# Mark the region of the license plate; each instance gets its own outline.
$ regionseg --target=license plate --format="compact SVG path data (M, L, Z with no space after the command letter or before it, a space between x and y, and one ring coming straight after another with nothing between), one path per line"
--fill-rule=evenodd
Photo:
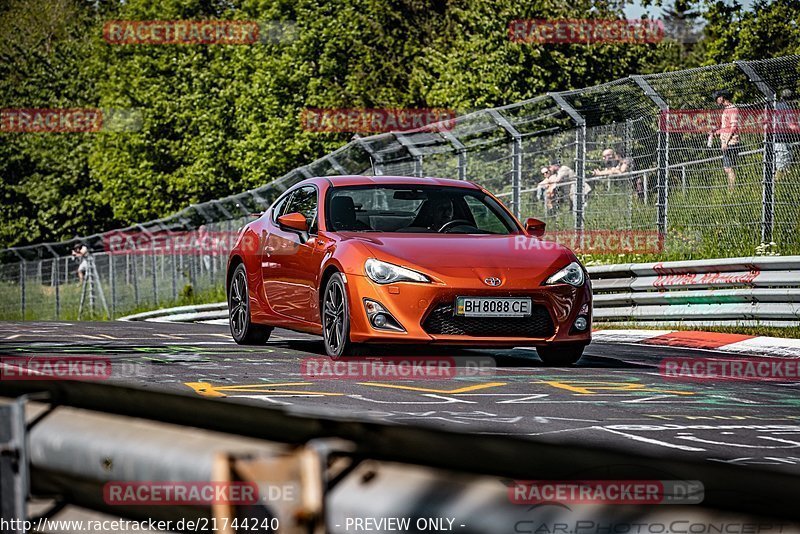
M459 316L474 317L526 317L531 315L531 299L527 298L465 297L461 296L456 298L456 307L455 314Z

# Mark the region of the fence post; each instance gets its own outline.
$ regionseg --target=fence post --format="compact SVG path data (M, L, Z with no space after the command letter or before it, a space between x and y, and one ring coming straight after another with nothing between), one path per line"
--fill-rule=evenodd
M20 268L19 269L20 284L21 296L20 302L21 308L21 320L24 321L26 312L26 263L23 259L19 264Z
M372 173L376 176L384 174L381 165L383 163L382 158L376 151L357 134L353 135L353 142L365 152L366 152L370 160Z
M586 123L585 119L574 107L570 105L562 95L558 93L547 93L566 114L572 119L576 126L576 155L575 159L576 187L574 214L575 218L574 227L583 245L584 215L584 198L586 166Z
M152 285L154 301L154 305L157 307L159 302L158 295L157 269L157 257L154 250L151 252L152 264Z
M52 278L54 287L55 297L55 319L59 321L60 315L60 291L59 268L59 257L54 257L52 261L53 262L52 269Z
M172 275L172 300L177 302L177 259L175 254L171 255Z
M521 214L521 188L523 164L522 163L522 134L496 109L486 110L495 123L506 131L506 132L512 139L512 165L511 169L512 175L512 211L515 217L520 218Z
M439 130L439 135L449 142L453 147L456 153L458 161L458 180L467 180L467 158L466 154L467 150L464 144L452 133L446 130Z
M467 180L467 157L466 150L462 150L457 153L458 161L458 179L464 181L462 180Z
M27 501L29 490L29 469L24 401L18 400L15 403L0 406L0 448L3 452L0 456L0 519L6 525L3 529L4 533L22 534L26 532L21 523L28 518Z
M132 279L132 283L134 291L134 298L135 304L138 308L140 301L138 283L137 267L137 263L135 259L129 262L132 267L132 271L131 273ZM130 258L130 255L127 257Z
M668 227L668 184L669 162L669 133L666 128L661 128L662 120L664 124L668 123L669 106L642 76L638 75L630 76L644 93L659 109L657 160L658 173L657 180L657 230L661 238L665 238Z
M775 134L774 121L776 105L776 92L752 67L749 62L743 61L734 62L748 77L750 82L754 83L758 89L765 97L765 112L770 119L769 125L765 123L763 142L764 146L762 161L762 204L761 243L768 243L772 241L775 212L775 200L774 196L775 182L775 161L774 154Z
M153 233L151 232L141 224L137 224L138 228L147 235L150 244L151 267L152 271L152 286L154 306L158 307L158 295L157 272L157 265L155 249L156 248ZM143 273L146 274L145 259L143 257Z
M108 254L109 270L109 281L111 296L111 319L114 319L116 315L116 290L115 277L114 258L114 254L109 250Z
M196 295L197 289L197 274L196 276L197 260L196 262L197 255L192 253L189 258L189 265L190 283L192 291L192 299Z
M419 177L423 177L423 154L406 136L398 132L392 132L392 134L396 139L400 145L404 147L412 157L414 164L413 175Z
M632 158L633 149L632 144L632 119L626 119L625 124L625 157ZM628 229L632 229L633 196L634 195L627 195L627 217ZM610 190L610 180L607 180L608 186Z

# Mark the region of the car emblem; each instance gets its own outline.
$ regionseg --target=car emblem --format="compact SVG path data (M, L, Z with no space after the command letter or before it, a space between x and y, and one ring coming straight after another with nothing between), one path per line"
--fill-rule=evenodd
M490 286L494 286L494 287L498 286L502 284L502 280L500 278L494 277L488 277L484 279L484 283Z

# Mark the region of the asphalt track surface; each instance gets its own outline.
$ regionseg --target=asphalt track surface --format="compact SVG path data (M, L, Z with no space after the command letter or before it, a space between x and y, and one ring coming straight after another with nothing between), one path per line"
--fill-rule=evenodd
M660 374L658 364L664 357L704 357L727 356L707 350L668 347L593 343L575 367L545 368L532 349L423 352L441 358L454 357L461 367L457 376L437 379L391 380L362 377L311 379L301 371L309 358L323 358L323 345L318 338L276 329L267 345L256 347L236 346L225 325L124 322L84 323L0 323L0 356L105 356L112 362L112 376L107 380L149 389L166 390L287 409L292 412L348 419L371 420L403 425L422 425L476 433L506 434L557 443L594 444L643 453L755 466L800 474L800 383L755 381L689 382L666 378ZM420 351L401 347L380 356L419 356Z

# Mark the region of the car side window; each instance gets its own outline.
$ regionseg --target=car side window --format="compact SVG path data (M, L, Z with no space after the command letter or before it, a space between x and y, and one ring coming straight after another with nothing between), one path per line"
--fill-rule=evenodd
M465 195L463 198L476 224L476 228L493 233L505 233L509 230L498 217L495 213L493 213L485 203L470 195Z
M289 203L285 213L291 213L298 212L304 215L306 218L310 234L317 234L317 193L315 188L311 186L306 186L295 191Z
M291 192L284 196L279 200L276 203L272 211L272 216L273 222L277 222L277 218L286 213L285 209L288 204L288 200L293 196L293 192Z

